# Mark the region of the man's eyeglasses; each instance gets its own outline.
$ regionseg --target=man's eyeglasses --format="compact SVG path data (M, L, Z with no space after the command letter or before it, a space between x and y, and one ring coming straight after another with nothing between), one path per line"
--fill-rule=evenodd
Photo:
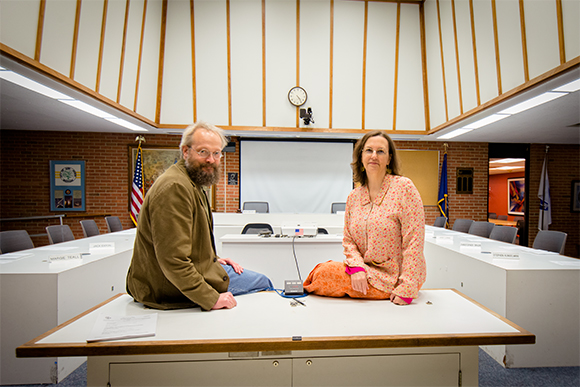
M210 155L213 156L214 159L217 160L221 159L222 155L222 152L220 151L211 152L206 149L201 149L203 150L198 151L194 149L201 158L207 159ZM193 149L190 145L189 148Z

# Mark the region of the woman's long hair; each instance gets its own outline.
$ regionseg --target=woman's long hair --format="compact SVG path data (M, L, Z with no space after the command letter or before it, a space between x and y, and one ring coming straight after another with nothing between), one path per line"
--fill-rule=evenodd
M353 178L355 183L359 183L363 186L367 184L367 176L364 170L362 160L362 153L369 138L377 136L381 136L388 141L389 147L390 162L387 166L387 174L401 176L400 163L394 142L385 132L377 130L366 133L361 139L356 142L353 152L353 160L351 164L353 171Z

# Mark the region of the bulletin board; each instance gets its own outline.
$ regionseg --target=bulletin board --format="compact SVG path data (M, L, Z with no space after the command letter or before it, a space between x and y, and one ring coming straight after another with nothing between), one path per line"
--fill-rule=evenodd
M50 161L50 193L51 211L85 211L85 161Z
M402 167L402 172L403 176L410 178L420 193L424 206L433 206L437 205L438 198L439 172L439 151L409 150L398 150L397 151Z

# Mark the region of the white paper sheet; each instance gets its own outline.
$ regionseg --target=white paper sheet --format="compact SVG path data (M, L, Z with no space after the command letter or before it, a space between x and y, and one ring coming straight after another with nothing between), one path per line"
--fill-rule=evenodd
M90 336L86 342L91 342L123 339L141 337L155 336L157 323L157 313L134 316L113 316L101 313L98 318L94 326Z

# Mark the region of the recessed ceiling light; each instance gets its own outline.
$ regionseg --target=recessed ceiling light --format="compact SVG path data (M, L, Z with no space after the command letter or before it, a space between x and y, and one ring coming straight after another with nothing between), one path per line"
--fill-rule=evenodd
M574 92L580 90L580 79L579 79L554 89L553 90L553 91L560 92Z
M471 131L472 129L464 128L460 128L446 134L438 137L438 139L448 139L453 138Z
M515 114L529 109L563 96L568 95L564 93L546 92L523 102L515 105L498 113L501 114Z
M59 99L59 101L91 114L101 118L117 118L112 115L99 109L80 101L72 99Z
M37 82L31 80L23 76L12 71L0 71L0 78L4 79L20 86L28 89L53 99L70 99L72 98L62 93L56 91Z
M489 116L472 123L464 126L464 128L472 129L476 129L487 125L498 121L505 118L509 117L509 115L501 114L494 114Z

